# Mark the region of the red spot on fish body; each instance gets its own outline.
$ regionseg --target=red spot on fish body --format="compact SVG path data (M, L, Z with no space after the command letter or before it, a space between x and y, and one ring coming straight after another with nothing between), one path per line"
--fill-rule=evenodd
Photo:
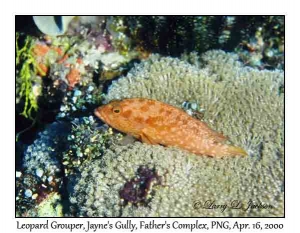
M142 123L145 122L144 118L138 116L133 119L138 123Z
M126 118L130 117L132 113L132 111L130 110L128 110L122 113L122 115Z
M145 105L141 106L140 110L143 112L147 112L149 110L149 106Z

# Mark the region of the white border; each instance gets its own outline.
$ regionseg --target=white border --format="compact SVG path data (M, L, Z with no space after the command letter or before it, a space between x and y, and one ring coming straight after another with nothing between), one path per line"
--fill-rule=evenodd
M285 227L283 232L296 232L298 222L299 210L299 149L297 145L299 141L299 109L300 91L299 58L300 54L299 47L300 40L299 29L299 18L296 1L260 0L245 1L241 0L230 1L202 0L168 1L150 0L145 1L139 0L118 1L114 0L98 0L92 1L88 0L80 1L59 0L41 1L34 0L18 1L1 1L1 29L0 44L1 52L0 61L1 73L0 77L1 83L1 132L1 193L1 231L6 232L16 232L16 224L14 207L14 158L15 136L13 130L15 124L14 119L14 91L15 85L14 81L15 71L14 62L15 58L14 49L14 22L14 14L68 14L72 15L81 14L104 14L108 15L113 14L183 14L219 14L223 15L238 14L287 14L286 21L286 85L285 89L286 95L286 219L258 219L263 222L284 222ZM84 221L88 219L59 219L60 222L76 222ZM19 219L23 222L42 222L46 219ZM257 219L237 219L236 221L254 223ZM107 219L94 219L93 222L107 221ZM196 220L181 219L182 223ZM213 219L199 219L204 222ZM164 219L156 219L157 223ZM223 219L233 221L236 219ZM138 221L143 219L132 219ZM117 221L117 218L110 221Z

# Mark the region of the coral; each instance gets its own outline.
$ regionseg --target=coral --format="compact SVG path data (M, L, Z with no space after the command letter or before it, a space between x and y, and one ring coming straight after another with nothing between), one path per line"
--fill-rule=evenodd
M94 83L91 83L85 86L78 86L71 90L67 92L62 100L57 118L59 119L66 118L71 118L71 120L73 116L86 114L89 111L93 111L96 106L100 105L102 98L102 93L100 89L96 87Z
M67 81L68 79L69 87L74 88L74 87L80 80L80 71L74 68L71 68L69 72L66 76Z
M36 194L37 188L40 185L37 179L33 175L29 174L22 174L22 172L18 172L18 174L16 177L16 210L17 214L21 216L26 213L29 209L33 208L36 202L34 198L31 197Z
M283 200L282 189L283 170L279 163L262 165L256 158L250 157L245 159L237 158L214 159L192 155L174 148L165 148L161 146L151 146L137 142L128 146L118 147L106 151L102 160L97 160L82 167L81 176L78 180L71 195L70 200L77 209L78 216L102 216L113 217L120 216L124 217L135 216L159 217L169 216L178 217L183 216L187 217L204 216L283 216ZM130 203L125 205L120 192L136 175L140 166L146 166L150 169L155 169L161 178L161 183L152 186L151 198L147 205ZM255 201L275 205L272 210L259 210L251 209L246 211L229 209L223 212L220 210L196 209L192 206L197 201L215 200L217 204L229 204L233 200L241 201L245 207L250 199Z
M37 118L44 114L48 110L56 113L65 94L77 87L80 89L89 86L100 86L99 90L101 90L101 85L105 80L113 78L125 72L130 68L127 66L130 61L137 58L139 54L135 51L126 53L126 55L119 54L118 51L113 52L109 42L107 33L98 27L89 29L84 26L83 31L75 36L65 36L55 37L47 36L36 38L28 35L25 39L17 33L16 48L16 91L17 95L16 102L19 105L17 111L27 118L32 118L32 112L38 113L33 116ZM49 106L49 101L54 103Z
M125 55L122 55L117 52L113 52L107 53L106 49L95 45L96 41L90 40L83 38L71 38L69 39L64 37L60 39L56 39L51 43L56 44L68 44L71 48L67 52L64 57L57 62L52 64L51 67L49 76L53 81L60 80L68 84L70 90L76 86L84 86L92 83L95 76L100 77L97 79L111 79L122 73L126 66L130 61L138 56L138 52L129 52ZM106 73L116 73L111 77Z
M139 64L125 76L112 83L105 100L139 97L156 99L180 107L186 101L197 104L196 109L205 109L203 119L210 127L228 136L234 144L238 145L247 150L249 156L245 158L234 158L214 159L203 156L196 156L177 149L146 145L138 142L125 146L115 146L105 152L102 159L87 163L81 169L81 175L75 183L70 200L77 209L80 216L240 216L284 216L284 157L283 106L284 102L282 90L283 84L283 72L278 70L274 71L261 71L248 67L244 67L236 55L219 51L209 51L202 56L198 67L173 58L167 57L151 56L150 59ZM150 202L146 205L124 205L119 193L127 182L135 177L140 166L145 166L156 171L158 175L162 177L161 183L153 187L153 193ZM206 209L201 207L206 200L219 204L229 204L234 200L240 201L244 209L234 209L228 208L222 212L220 209ZM252 201L257 204L273 206L269 208L250 208L246 210L247 204ZM198 202L203 202L199 207Z
M112 129L104 126L99 127L99 125L93 116L88 117L76 118L72 121L72 128L70 132L67 137L67 143L66 141L67 149L62 153L61 160L64 167L64 175L67 177L77 172L78 168L84 164L85 162L94 160L102 157L103 153L110 144L113 144L117 141L122 139L122 134L113 134Z
M66 36L56 37L47 36L38 38L27 36L24 40L23 36L17 40L16 73L16 93L17 113L21 113L24 116L17 116L27 124L19 123L18 127L17 141L23 133L22 138L26 138L24 133L28 134L30 131L37 130L38 126L63 118L69 120L75 117L79 117L93 111L94 108L100 104L103 84L99 79L109 76L103 72L110 73L112 69L114 74L111 78L123 72L122 66L127 64L136 55L124 57L116 52L107 54L105 48L95 44L99 42L90 35L83 35L70 37ZM27 123L24 118L34 118L34 121ZM24 46L20 44L24 41Z
M37 215L35 216L42 217L63 217L63 210L61 196L56 192L52 192L54 193L49 194L47 198L37 206Z
M39 78L35 77L37 72L44 73L41 69L34 56L32 52L34 41L30 36L26 37L24 44L22 48L20 48L19 43L19 33L16 36L16 66L21 68L17 71L16 91L17 95L16 100L17 105L21 100L21 99L25 99L24 107L21 115L27 118L32 118L32 110L37 111L38 107L37 101L37 97L41 92L37 90L41 82Z
M119 50L122 54L127 54L130 49L131 45L131 39L126 35L125 31L128 29L126 25L124 25L124 21L123 17L119 16L112 16L107 18L106 28L110 34L112 38L112 42L113 46Z
M27 147L26 151L24 153L23 166L22 171L19 171L16 180L17 211L19 216L24 216L34 214L36 210L32 207L39 204L49 197L50 193L57 192L63 187L63 167L61 163L61 153L66 150L66 144L67 136L70 131L68 124L64 123L54 123L46 127L44 131L40 132L34 143Z
M93 71L98 69L98 65L97 61L103 52L96 49L90 42L86 41L79 37L61 37L59 38L53 38L49 39L52 47L56 47L61 48L62 53L60 58L52 61L48 77L54 82L62 82L68 85L70 91L76 86L86 85L92 82L93 76ZM87 54L95 54L92 58ZM85 59L81 58L85 56Z
M40 39L28 36L24 39L24 44L21 49L20 47L23 37L17 34L16 45L16 69L17 73L16 78L16 91L17 95L16 102L18 104L23 104L24 108L21 114L22 115L27 118L32 118L32 111L38 112L37 111L41 103L37 101L41 99L41 95L46 93L42 93L44 86L45 80L55 65L62 63L62 62L68 54L65 54L71 45L77 39L65 39L67 38L54 39L46 38Z
M149 196L151 197L152 188L154 185L161 184L161 178L157 173L155 170L147 168L148 167L141 167L137 169L137 176L125 183L124 187L121 189L119 193L122 200L123 199L125 203L126 204L130 203L137 204L141 204L139 203L146 204L149 200Z
M226 53L222 51L209 51L202 55L200 63L196 66L180 60L168 57L160 57L157 55L153 55L147 60L137 65L124 77L117 80L112 83L106 96L106 102L116 99L139 97L151 98L175 105L179 107L185 101L197 102L197 98L201 100L201 106L206 109L206 105L219 99L223 99L220 90L226 86L228 86L227 90L233 93L230 89L231 85L239 85L240 89L235 92L242 92L242 89L250 89L246 87L257 81L263 81L268 88L268 92L277 92L283 85L283 72L279 71L259 71L255 69L244 67L242 63L238 61L238 56L234 54Z
M112 36L112 40L116 47L126 51L135 46L140 47L147 51L172 56L180 56L182 53L195 51L199 53L205 52L212 49L222 49L228 51L236 50L245 63L251 66L258 67L263 67L272 69L283 67L284 38L284 16L151 16L115 16L113 17L108 17L106 27Z
M69 125L65 123L52 123L43 131L39 134L37 138L32 145L28 146L24 156L24 161L23 165L27 172L31 174L36 176L36 172L39 168L43 170L43 174L42 178L44 182L51 176L55 177L60 175L62 171L62 167L60 161L60 152L66 150L66 144L67 136L70 131Z
M36 206L36 208L31 209L28 211L26 216L29 217L63 217L63 212L62 199L60 194L56 192L52 192L40 203Z
M17 214L20 216L62 216L62 211L60 205L60 196L66 193L66 186L78 175L78 171L86 162L90 162L102 157L103 153L110 145L114 145L122 139L122 135L117 133L113 134L112 129L105 126L99 127L99 124L93 116L77 118L70 122L56 122L49 125L41 132L38 135L34 143L28 146L25 152L22 170L16 173L16 192ZM53 208L53 202L57 203L57 208Z
M256 27L255 31L252 36L243 39L239 45L235 49L235 51L243 61L246 64L248 64L253 67L272 69L276 68L280 69L284 69L284 17L276 16L265 17L266 20L262 21L262 23Z

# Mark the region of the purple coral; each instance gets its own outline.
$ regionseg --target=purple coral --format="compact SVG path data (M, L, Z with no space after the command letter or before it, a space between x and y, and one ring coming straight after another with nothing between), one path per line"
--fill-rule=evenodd
M156 184L161 184L161 178L154 169L150 169L146 167L143 166L138 168L136 177L126 182L122 189L121 189L119 193L121 198L125 200L126 205L129 202L135 204L141 203L142 204L146 204L148 199L149 195L148 195L151 191L152 186Z

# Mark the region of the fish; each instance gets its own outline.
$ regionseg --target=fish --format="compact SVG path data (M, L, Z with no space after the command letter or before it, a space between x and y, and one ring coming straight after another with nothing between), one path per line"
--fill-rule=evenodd
M33 20L38 29L43 33L47 35L55 36L59 35L63 35L67 30L69 24L73 19L76 16L59 16L55 15L57 16L33 16Z
M144 143L152 145L161 145L169 147L175 147L199 155L205 155L213 157L236 156L246 156L247 152L243 149L239 147L224 143L228 138L222 134L215 131L208 126L205 122L195 119L179 108L173 106L153 99L137 98L130 98L132 99L114 100L107 104L99 107L95 109L94 114L105 123L121 132L131 135Z
M58 16L60 15L48 16L43 15L41 16L33 16L33 20L37 28L43 33L50 36L58 36L66 34L69 29L70 28L74 28L78 27L78 29L80 25L90 25L102 23L105 18L104 16L69 16L71 15L65 16ZM72 24L71 21L75 25L70 25Z

